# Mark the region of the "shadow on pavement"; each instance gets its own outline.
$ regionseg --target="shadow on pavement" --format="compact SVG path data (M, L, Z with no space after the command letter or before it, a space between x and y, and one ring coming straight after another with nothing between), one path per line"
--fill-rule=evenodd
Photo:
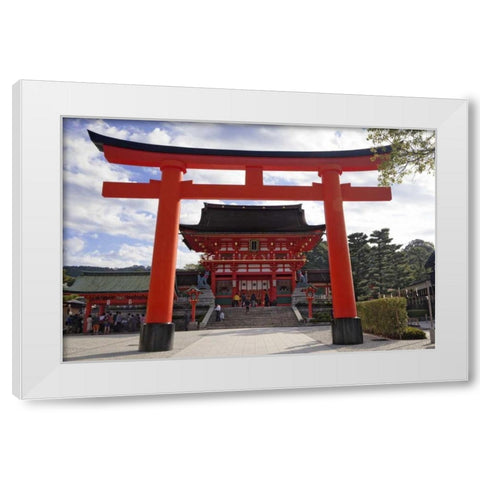
M63 362L72 362L90 360L98 360L111 358L120 359L117 357L129 357L141 355L145 352L136 351L120 352L115 352L99 354L94 354L81 356L70 358L64 358Z

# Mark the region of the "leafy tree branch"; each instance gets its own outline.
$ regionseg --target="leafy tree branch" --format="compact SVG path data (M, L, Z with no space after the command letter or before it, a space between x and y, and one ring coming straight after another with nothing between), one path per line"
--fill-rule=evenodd
M372 151L375 154L373 159L385 152L381 147L389 144L392 148L390 158L382 163L379 167L379 173L378 180L380 185L389 186L395 183L402 183L403 178L407 175L419 173L424 173L434 174L435 164L435 131L403 129L379 129L373 128L367 130L367 139L373 143Z

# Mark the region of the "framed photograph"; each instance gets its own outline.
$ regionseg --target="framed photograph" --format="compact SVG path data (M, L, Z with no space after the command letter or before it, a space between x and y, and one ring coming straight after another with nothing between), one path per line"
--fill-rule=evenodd
M102 397L460 381L468 381L468 102L461 99L418 98L38 81L19 81L13 88L13 262L13 394L22 399ZM431 151L423 167L398 178L404 166L385 168L397 145L408 143ZM367 303L400 304L409 309L395 333L375 329L388 317L370 321ZM373 264L372 256L356 264L351 243L362 238L370 255L386 244L398 256L362 275L360 267ZM420 249L423 253L420 276L406 260L404 270L390 270ZM308 255L324 241L329 247L323 262ZM391 137L391 144L375 144ZM409 140L399 136L410 131Z

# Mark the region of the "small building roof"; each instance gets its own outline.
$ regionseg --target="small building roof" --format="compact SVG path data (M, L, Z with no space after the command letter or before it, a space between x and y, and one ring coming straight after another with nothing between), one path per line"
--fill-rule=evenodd
M325 225L307 225L305 218L305 214L300 204L292 205L269 206L247 205L228 205L204 203L199 224L194 225L188 224L180 224L180 232L189 231L197 233L307 233L317 231L325 231Z
M65 292L86 294L91 293L133 293L148 292L150 281L150 272L106 272L101 271L97 272L83 272L70 287L64 289Z
M145 293L149 292L150 276L150 271L134 272L107 272L101 271L95 272L87 271L78 276L72 286L63 288L65 293L79 293L83 294L96 293ZM198 280L197 276L199 272L188 270L176 270L176 286L181 287L196 285ZM82 297L78 297L77 299L68 301L67 303L76 303L84 305L86 300Z
M66 304L74 306L85 306L86 302L85 299L79 299L80 297L76 298L78 299L73 299L65 302Z
M193 286L197 285L198 281L198 277L199 271L189 270L176 270L176 283L177 287L184 287Z
M307 275L308 275L307 279L308 283L329 283L330 281L330 273L328 269L306 269Z

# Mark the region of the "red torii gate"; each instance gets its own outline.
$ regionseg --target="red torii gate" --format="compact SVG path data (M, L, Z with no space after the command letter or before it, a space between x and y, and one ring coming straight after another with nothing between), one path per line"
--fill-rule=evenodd
M110 163L147 167L159 167L162 173L162 181L152 180L148 183L103 182L103 197L128 198L158 198L159 202L151 269L151 275L145 324L141 332L139 349L143 351L157 351L170 350L173 346L174 326L172 319L180 208L180 199L292 200L323 201L327 230L333 309L332 335L334 344L355 344L364 343L361 322L357 315L346 228L342 201L391 201L391 189L387 187L353 187L349 184L340 184L340 175L345 171L363 171L376 170L379 164L390 155L390 147L384 147L381 155L374 156L370 149L326 152L284 152L191 148L146 144L116 139L88 131L91 140ZM181 180L188 169L245 170L245 185L197 184ZM314 183L310 186L268 186L263 184L263 171L316 171L321 178L322 183Z

